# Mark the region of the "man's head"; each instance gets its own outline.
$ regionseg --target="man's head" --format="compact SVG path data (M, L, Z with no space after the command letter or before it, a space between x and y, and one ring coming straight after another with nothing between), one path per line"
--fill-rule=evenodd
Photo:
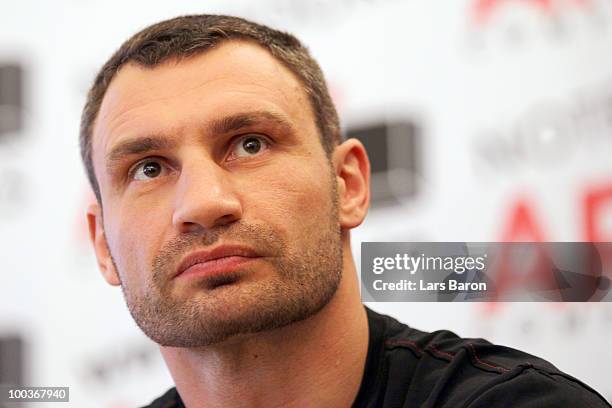
M189 16L163 22L142 31L127 41L103 68L95 82L85 108L81 132L81 150L98 201L88 210L88 221L100 268L108 282L122 287L131 314L145 333L160 345L183 347L205 346L236 336L280 327L311 316L330 302L342 280L343 249L348 239L346 231L362 222L369 202L367 158L361 144L353 140L339 144L338 120L318 66L294 37L236 18L217 16Z
M179 61L218 47L229 40L243 40L250 41L264 48L291 71L298 78L308 97L310 105L313 110L323 146L327 154L331 154L334 147L341 140L338 116L328 91L321 69L305 47L292 35L236 17L217 15L193 15L174 18L153 25L139 32L126 41L103 66L96 77L88 95L81 119L80 140L80 150L90 184L99 202L101 198L91 156L92 152L91 145L93 127L99 112L100 106L110 83L124 65L131 64L152 68L171 60Z

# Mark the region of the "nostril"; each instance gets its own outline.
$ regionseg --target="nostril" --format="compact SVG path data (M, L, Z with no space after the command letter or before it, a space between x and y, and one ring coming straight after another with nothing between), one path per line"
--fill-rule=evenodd
M235 215L231 214L226 214L225 216L219 217L216 223L216 226L220 226L229 224L234 222L238 220L238 219Z
M180 227L181 231L181 232L190 233L198 232L203 229L203 226L195 222L184 221L186 222L182 222Z

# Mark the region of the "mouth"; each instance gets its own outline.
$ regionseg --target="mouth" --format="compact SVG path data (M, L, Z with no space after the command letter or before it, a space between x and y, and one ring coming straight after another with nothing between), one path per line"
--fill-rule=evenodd
M207 251L197 251L190 254L183 258L176 271L174 278L202 277L220 283L228 281L235 281L238 276L237 270L242 266L261 257L258 253L248 247L229 245L222 245Z

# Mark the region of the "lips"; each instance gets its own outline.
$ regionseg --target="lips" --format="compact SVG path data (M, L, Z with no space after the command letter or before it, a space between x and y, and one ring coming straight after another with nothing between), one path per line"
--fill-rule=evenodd
M180 263L177 269L174 277L178 277L186 272L191 268L200 270L208 274L216 274L221 273L230 268L250 259L262 257L257 252L247 247L232 245L222 245L207 251L200 251L194 252L186 256Z

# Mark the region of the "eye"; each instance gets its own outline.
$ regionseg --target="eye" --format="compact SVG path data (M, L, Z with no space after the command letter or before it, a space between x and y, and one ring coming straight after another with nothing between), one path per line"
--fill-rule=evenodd
M135 180L144 181L154 179L160 176L165 170L164 165L158 161L160 160L147 159L135 165L130 172L131 178Z
M251 157L256 155L263 151L269 147L269 143L264 137L256 135L246 135L238 140L234 146L232 152L229 160L242 157Z

